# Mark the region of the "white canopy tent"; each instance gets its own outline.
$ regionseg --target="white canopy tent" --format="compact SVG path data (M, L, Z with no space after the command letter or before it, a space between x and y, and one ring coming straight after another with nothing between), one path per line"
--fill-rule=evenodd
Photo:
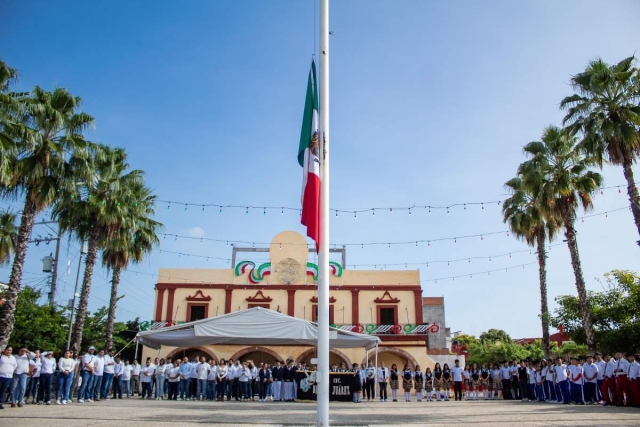
M218 344L237 345L302 345L317 346L318 328L316 323L293 317L271 310L259 307L249 309L201 320L155 330L140 332L136 335L137 342L153 349L159 349L163 346L182 347L189 347ZM330 348L356 348L363 347L368 351L375 347L377 360L377 346L380 341L379 337L330 328Z

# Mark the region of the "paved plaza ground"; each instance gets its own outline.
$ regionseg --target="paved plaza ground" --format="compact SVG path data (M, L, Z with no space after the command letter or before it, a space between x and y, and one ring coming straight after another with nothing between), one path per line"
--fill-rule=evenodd
M0 413L0 426L14 426L23 425L43 427L48 426L82 427L91 426L114 426L129 427L214 425L218 427L229 425L290 426L306 426L315 425L315 403L203 402L151 401L133 398L62 406L27 405L23 408L10 408L8 404ZM578 426L583 427L640 426L640 409L592 406L576 406L513 402L478 401L466 402L376 402L358 404L339 402L331 404L331 425L354 426L419 426L454 426L469 425L490 427L505 426Z

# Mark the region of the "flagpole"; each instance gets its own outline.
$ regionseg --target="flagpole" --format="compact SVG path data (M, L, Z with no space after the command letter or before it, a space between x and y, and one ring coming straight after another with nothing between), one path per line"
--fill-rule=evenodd
M319 261L318 310L318 362L317 417L317 427L329 426L329 392L330 388L329 377L329 223L329 190L330 186L329 165L329 27L329 0L320 0L320 43L319 62L320 66L319 93L319 136L320 178L321 183L320 192L320 240Z

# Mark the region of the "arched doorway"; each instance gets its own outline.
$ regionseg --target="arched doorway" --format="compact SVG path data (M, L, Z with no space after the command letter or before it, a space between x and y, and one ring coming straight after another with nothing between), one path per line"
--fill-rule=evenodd
M383 361L388 369L395 363L397 366L398 370L402 370L405 364L408 364L411 370L414 370L416 365L418 364L417 360L409 353L401 349L393 347L382 347L378 349L378 365L380 365ZM368 360L375 364L375 352L370 352ZM361 363L367 363L366 355ZM427 369L425 367L421 369Z
M200 357L204 356L208 360L213 359L217 361L219 360L217 356L210 349L203 347L197 346L199 347L179 348L175 349L164 358L169 358L174 359L178 358L182 359L186 357L190 360L196 357L200 358Z
M329 359L331 365L335 364L339 366L340 364L344 362L349 370L351 367L351 361L348 356L338 350L334 349L330 349ZM311 359L317 357L317 350L315 347L307 350L300 354L295 361L296 364L302 362L306 362L307 366L311 366Z
M238 360L238 359L242 361L251 360L257 365L261 363L265 363L274 364L278 360L283 361L285 358L269 348L260 346L253 346L251 347L247 347L235 353L231 358L234 360Z

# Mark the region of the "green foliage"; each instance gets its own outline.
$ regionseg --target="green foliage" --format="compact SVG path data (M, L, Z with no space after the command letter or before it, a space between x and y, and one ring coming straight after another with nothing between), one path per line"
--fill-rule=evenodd
M18 234L18 228L16 224L16 214L12 212L4 210L5 211L0 211L0 266L8 264L14 252Z
M467 346L478 343L478 339L474 336L466 334L462 334L454 338L454 341L456 341L461 345L467 345Z
M499 342L512 342L511 338L505 331L496 329L491 329L482 333L479 338L482 342L496 343Z
M15 327L9 344L15 348L26 347L32 350L39 349L59 353L66 348L68 325L69 321L64 309L47 305L39 306L38 301L42 293L26 285L19 293L17 299Z
M588 299L593 315L593 321L598 349L604 353L611 353L616 351L633 352L640 350L640 325L638 325L638 318L640 311L640 276L635 272L620 270L614 270L605 274L606 287L603 292L588 291ZM587 342L582 322L582 316L579 302L577 297L570 295L563 295L556 298L559 308L555 310L555 316L550 319L553 326L562 325L565 332L571 336L572 340L579 344Z

